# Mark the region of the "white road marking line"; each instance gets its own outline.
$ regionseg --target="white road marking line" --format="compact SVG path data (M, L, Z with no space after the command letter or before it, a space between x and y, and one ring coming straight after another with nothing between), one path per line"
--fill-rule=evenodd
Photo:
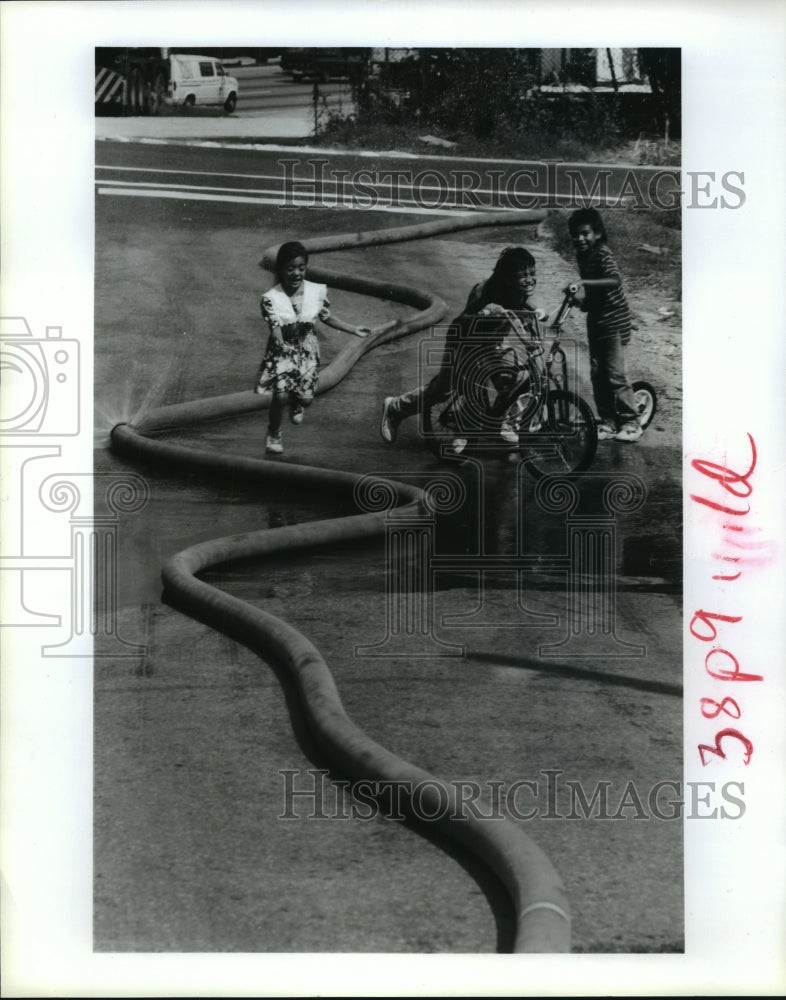
M97 165L96 170L107 170L144 172L156 174L172 174L184 176L224 177L258 180L277 181L284 184L286 180L282 174L253 174L213 171L179 170L167 168L108 166ZM307 186L312 190L316 187L326 185L338 186L339 182L335 177L326 176L322 178L293 178L288 181L296 187ZM424 192L464 193L464 189L454 186L418 184L418 190ZM376 188L393 188L393 180L369 181L363 179L363 187ZM500 193L489 188L473 188L471 193L479 195L491 195ZM411 190L412 185L400 178L395 185L402 190ZM522 197L546 197L544 192L525 192ZM107 180L103 183L115 183ZM351 189L351 184L345 185ZM483 206L477 207L486 210Z
M176 189L186 191L190 190L206 192L222 192L252 194L284 194L279 188L248 188L226 187L207 185L170 184L165 183L148 181L124 181L108 179L94 182L98 184L135 188Z
M198 185L166 184L142 181L137 182L106 180L94 182L115 187L163 190L174 190L183 192L196 191L206 195L213 192L238 196L263 195L278 195L282 200L274 203L284 206L303 207L336 208L344 207L359 210L412 210L417 209L423 212L439 212L443 214L454 214L459 211L466 215L475 214L476 209L469 209L465 206L444 204L431 206L420 204L412 199L397 200L394 204L390 202L369 204L367 199L360 198L346 198L316 202L313 196L295 195L284 196L284 192L277 188L252 189ZM499 207L490 211L502 211L507 210ZM251 201L260 200L251 197ZM216 200L223 200L217 196Z
M315 205L313 201L299 201L295 200L284 202L281 197L275 198L258 197L254 198L235 195L204 193L189 189L165 190L154 188L98 187L98 195L112 195L177 199L271 205L279 207L294 207L356 210L361 211L382 211L396 214L453 215L469 216L477 213L468 210L452 209L431 209L419 207L397 206L382 204L371 206L352 204L331 205L327 204Z
M284 185L284 178L280 175L233 173L228 172L181 170L162 168L107 166L97 166L96 170L110 170L211 177L223 177L276 181ZM279 188L252 189L197 185L173 185L151 182L117 181L106 179L94 183L129 186L146 185L162 188L175 187L185 190L226 191L247 191L251 194L264 194L279 193ZM545 191L520 192L516 197L524 199L547 199L559 203L565 202L574 207L578 197L576 193L550 195ZM493 205L461 206L467 215L480 211L514 211L540 207L536 200L532 205ZM437 192L456 195L468 193L464 188L425 184L417 186L420 192ZM294 180L294 186L308 186L311 190L331 184L337 187L339 182L334 178L326 177L320 180L308 179ZM597 205L611 207L619 203L621 199L595 197L581 199L581 206ZM392 187L393 182L383 181L374 183L363 181L363 185L375 191L379 188ZM450 208L446 205L430 207L421 205L411 198L402 202L433 211ZM484 188L471 190L472 195L500 195L501 191ZM302 200L305 195L296 191L287 197L285 204L295 204L299 196ZM349 204L342 198L341 205L348 208L366 208L373 211L373 206ZM396 187L403 191L412 189L412 185L398 183ZM319 206L332 207L338 206L321 202ZM350 200L352 186L347 185ZM385 198L384 194L379 192L380 198ZM308 204L301 200L298 205Z

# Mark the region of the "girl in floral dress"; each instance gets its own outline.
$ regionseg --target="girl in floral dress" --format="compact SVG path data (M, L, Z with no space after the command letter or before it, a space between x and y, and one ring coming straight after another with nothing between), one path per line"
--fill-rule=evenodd
M281 426L284 410L289 405L291 423L302 423L305 408L311 404L318 383L320 354L318 341L314 331L314 324L317 319L335 329L362 337L370 334L369 328L352 326L331 315L326 286L307 281L305 277L309 254L301 243L294 241L283 244L278 251L275 268L278 283L261 297L262 316L270 328L270 334L257 379L256 392L272 391L265 450L278 455L283 452Z

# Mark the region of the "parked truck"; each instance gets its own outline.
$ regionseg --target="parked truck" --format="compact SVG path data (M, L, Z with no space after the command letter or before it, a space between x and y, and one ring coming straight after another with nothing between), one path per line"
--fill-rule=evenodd
M96 48L95 53L95 111L97 115L155 115L172 106L221 106L229 114L236 108L239 87L237 79L226 72L220 60L214 56L175 52L165 48Z

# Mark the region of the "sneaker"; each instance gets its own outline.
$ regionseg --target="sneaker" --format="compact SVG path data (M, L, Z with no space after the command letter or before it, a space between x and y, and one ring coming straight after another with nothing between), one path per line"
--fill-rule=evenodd
M266 452L274 454L281 454L283 451L283 446L281 434L268 434L266 438Z
M616 439L618 433L616 427L607 421L600 421L597 426L597 432L598 440Z
M299 404L292 404L290 408L289 418L292 424L297 425L302 424L304 417L304 407Z
M468 441L466 438L458 437L453 440L452 445L452 451L454 455L460 455L464 450L467 447Z
M623 425L623 426L616 435L616 440L620 441L633 442L637 441L641 438L643 431L639 423L634 421L630 421Z
M401 418L392 409L393 405L396 401L396 397L386 397L383 403L382 414L380 429L381 436L386 443L392 443L396 440L398 426Z
M519 443L519 435L515 427L511 421L507 420L503 420L500 431L500 437L505 442L514 445Z
M535 406L531 394L519 397L517 403L519 411L519 432L521 429L521 420L525 412L535 413L530 420L529 424L526 428L526 433L536 433L541 430L543 413L541 408Z

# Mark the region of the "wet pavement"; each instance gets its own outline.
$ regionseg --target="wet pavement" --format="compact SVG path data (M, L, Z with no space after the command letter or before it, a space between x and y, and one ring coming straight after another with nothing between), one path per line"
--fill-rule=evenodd
M198 540L355 512L348 499L282 492L124 462L103 448L110 427L145 407L250 389L264 343L257 298L270 279L256 266L263 249L288 237L406 224L407 219L342 213L134 201L134 209L99 196L96 219L96 470L141 473L150 484L150 503L121 521L119 635L147 647L144 655L106 656L96 666L96 948L121 951L496 951L511 947L512 915L505 891L477 863L429 833L380 816L367 819L307 819L313 796L293 800L298 817L278 818L287 811L286 772L307 791L313 770L330 768L310 739L290 683L277 666L169 605L160 589L160 567L169 556ZM563 569L568 542L566 515L541 510L532 479L507 460L469 462L453 472L464 486L465 501L434 524L433 628L418 649L385 647L393 582L383 541L292 553L290 557L233 564L210 572L209 581L288 621L314 641L326 658L350 717L383 746L447 780L535 784L518 804L539 807L525 829L546 850L565 883L574 919L574 949L581 951L676 951L682 948L682 823L617 809L629 780L644 798L660 781L680 781L682 760L679 423L657 421L637 446L606 442L584 484L581 515L603 515L597 476L637 476L647 487L642 507L614 515L616 641L599 656L562 645L573 595ZM317 399L301 427L284 426L284 461L395 477L420 484L445 476L410 422L393 447L384 446L376 430L381 399L417 381L417 335L367 354L335 389ZM321 255L319 265L428 287L446 298L452 316L506 244L527 243L537 258L541 293L551 301L572 271L524 227ZM228 453L263 457L265 417L260 413L178 430L166 438ZM372 326L407 312L400 306L335 291L333 313ZM617 820L572 818L576 782L589 795L605 781ZM340 775L331 774L324 794L329 814L339 813ZM327 329L323 344L325 362L340 346L344 335ZM510 560L478 575L476 554ZM588 396L586 355L580 347L579 391Z

